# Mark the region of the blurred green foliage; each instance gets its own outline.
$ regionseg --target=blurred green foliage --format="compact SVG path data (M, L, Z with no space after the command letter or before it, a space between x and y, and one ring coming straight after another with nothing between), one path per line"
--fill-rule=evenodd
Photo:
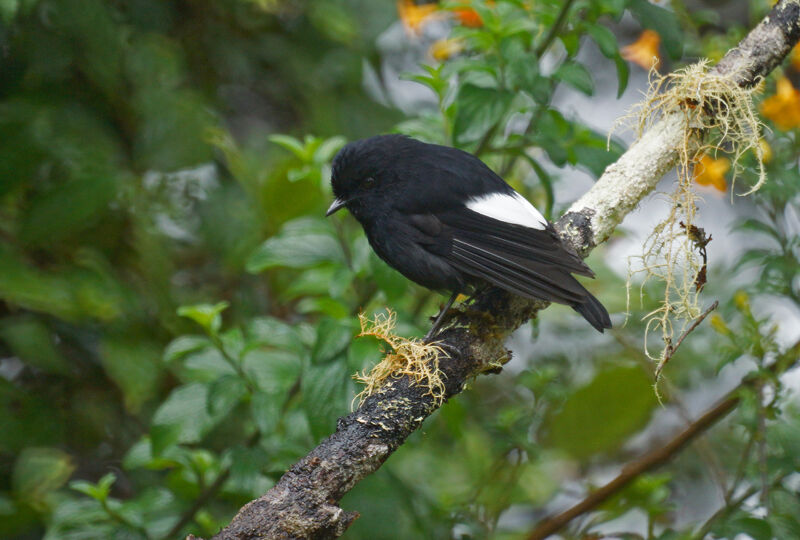
M179 2L155 0L0 0L0 475L0 538L178 538L190 533L212 536L244 503L268 490L287 468L333 430L357 391L351 375L376 363L381 347L369 339L357 339L356 313L393 307L401 335L421 334L440 298L411 284L376 258L353 219L321 217L330 200L329 161L347 139L393 130L474 151L552 217L560 212L554 189L575 167L597 178L624 148L552 104L555 94L567 87L593 97L596 71L579 53L594 46L617 74L617 89L592 99L614 99L628 84L631 67L619 56L624 14L660 34L673 65L729 49L746 27L725 28L713 12L690 12L677 0L667 8L643 0L505 1L443 4L441 14L472 8L481 24L452 24L446 37L458 40L461 52L438 63L421 52L418 69L405 76L430 89L430 105L404 114L365 95L363 71L380 71L384 31L398 19L393 2L244 0ZM592 471L618 465L631 457L628 445L657 412L651 368L643 362L639 317L653 306L648 297L625 326L601 338L566 309L551 308L531 330L544 345L498 376L477 380L471 389L443 407L377 474L358 485L341 503L363 514L347 534L352 538L523 538L566 482L584 490L597 481ZM732 268L758 276L744 294L712 267L706 293L724 305L714 323L699 327L668 366L667 406L682 407L682 394L697 394L724 369L747 370L762 383L745 392L737 415L707 439L705 451L690 450L658 474L643 476L586 520L575 520L565 534L572 538L638 510L648 518L648 538L686 538L698 532L731 537L742 531L757 539L798 537L798 492L783 480L800 469L800 412L771 362L786 368L796 361L778 341L779 322L752 307L777 300L800 310L796 222L800 195L797 133L774 130L765 136L773 151L768 181L736 234L758 241ZM705 524L681 518L681 491L697 485L698 477L717 484L726 506ZM602 247L589 261L600 277L590 285L614 314L625 310L624 280L604 265ZM753 1L749 15L756 22L770 6ZM413 45L423 39L408 28L397 35Z

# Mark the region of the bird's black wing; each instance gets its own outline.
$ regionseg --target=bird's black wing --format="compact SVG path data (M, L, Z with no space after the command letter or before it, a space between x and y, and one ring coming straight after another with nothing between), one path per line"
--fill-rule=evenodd
M429 247L464 274L480 278L516 294L570 305L583 304L591 295L570 273L593 277L593 273L578 256L563 245L554 229L548 224L544 229L535 229L498 220L464 208L415 217L411 220L430 240Z

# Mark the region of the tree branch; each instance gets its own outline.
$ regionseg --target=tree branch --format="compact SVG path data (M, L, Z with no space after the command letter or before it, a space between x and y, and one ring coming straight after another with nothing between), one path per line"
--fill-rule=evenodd
M342 510L337 503L356 483L376 470L438 406L424 389L403 378L391 380L354 412L340 419L336 431L290 469L268 493L244 506L227 527L213 538L221 540L271 538L334 538L342 534L359 514ZM654 188L661 177L676 164L684 132L683 115L673 115L657 123L616 162L609 167L591 190L572 206L556 225L563 238L584 256L608 237L627 214ZM448 315L448 326L436 336L453 354L439 365L446 377L446 397L452 397L462 391L467 380L482 373L498 371L497 364L508 360L510 354L503 345L507 336L546 306L547 302L532 302L496 289L490 289L477 296L471 305L452 310ZM794 0L781 0L758 26L718 64L714 71L731 77L741 86L751 86L778 64L800 36L800 5Z
M625 466L620 474L607 484L593 492L577 504L562 513L544 520L528 535L527 540L542 540L557 532L573 519L596 508L623 489L639 476L665 464L695 438L727 416L741 402L741 390L747 388L756 388L763 384L762 378L746 378L739 385L671 440ZM782 355L785 360L776 362L768 369L778 376L800 363L800 340Z
M675 354L685 338L701 324L710 313L718 307L719 303L716 299L709 308L708 308L694 320L690 326L682 333L674 345L668 343L664 356L658 365L655 371L655 377L657 382L659 380L662 370Z

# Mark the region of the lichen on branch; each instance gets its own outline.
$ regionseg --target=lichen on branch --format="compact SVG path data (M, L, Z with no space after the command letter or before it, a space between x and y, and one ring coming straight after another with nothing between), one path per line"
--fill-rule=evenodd
M417 384L427 389L426 395L432 396L436 406L440 406L444 399L446 390L443 378L444 374L439 368L439 358L445 354L442 348L435 343L426 343L416 339L411 339L396 335L394 331L396 324L396 313L388 308L386 313L380 313L370 319L363 313L358 314L361 330L358 337L372 336L388 344L392 351L386 351L382 360L369 371L357 374L353 377L363 384L365 388L353 399L360 404L382 387L387 379L408 376Z
M677 149L677 181L673 191L668 195L669 211L666 217L656 225L644 242L642 253L629 259L628 293L634 276L641 274L640 293L648 282L659 281L664 292L659 307L646 315L645 353L658 364L655 371L658 378L676 334L680 333L701 314L699 296L705 284L706 263L705 246L709 241L701 238L698 244L696 220L698 198L693 181L696 169L703 166L703 156L724 152L732 156L732 191L736 177L742 172L741 159L749 150L755 154L758 170L757 182L744 194L750 194L762 186L766 179L763 163L763 148L760 144L762 124L755 111L751 95L759 90L758 86L742 87L731 78L708 71L708 61L704 60L668 75L659 76L652 70L649 89L643 101L617 123L631 125L639 137L657 122L671 115L682 115L683 135ZM654 353L648 345L648 336L653 332L661 333L662 348Z

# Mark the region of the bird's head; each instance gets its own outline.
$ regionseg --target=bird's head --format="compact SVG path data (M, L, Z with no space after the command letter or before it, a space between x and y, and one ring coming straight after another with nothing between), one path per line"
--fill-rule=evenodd
M387 197L388 192L398 179L396 164L407 147L416 143L413 139L400 135L382 135L352 142L343 147L337 154L332 163L331 185L335 199L327 211L326 217L346 206L354 216L361 219L365 212L371 209L377 211L380 207L379 202Z

